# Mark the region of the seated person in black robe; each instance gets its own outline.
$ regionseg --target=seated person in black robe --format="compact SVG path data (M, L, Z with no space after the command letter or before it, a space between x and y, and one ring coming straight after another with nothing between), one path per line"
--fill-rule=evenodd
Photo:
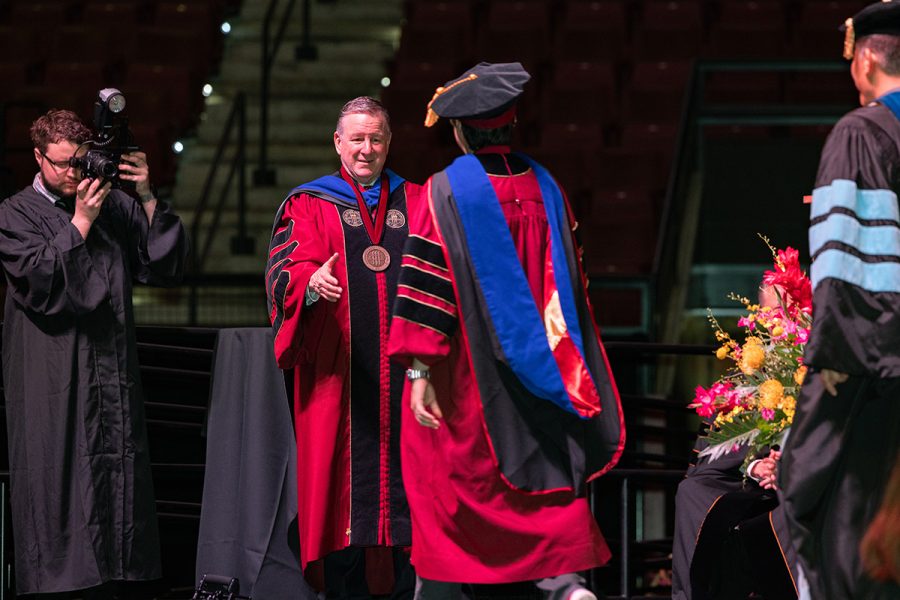
M788 565L793 563L793 556L780 515L774 484L777 450L768 456L762 454L750 464L748 471L752 475L746 478L740 468L747 455L747 447L711 461L706 457L699 458L687 471L685 479L679 484L676 498L675 533L673 543L673 600L703 600L745 598L752 593L762 594L768 600L792 600L798 595ZM694 447L697 454L708 445L702 436Z

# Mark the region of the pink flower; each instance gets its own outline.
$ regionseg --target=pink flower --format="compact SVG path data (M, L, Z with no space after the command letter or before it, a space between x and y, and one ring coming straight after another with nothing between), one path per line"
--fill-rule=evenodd
M809 313L812 307L812 291L810 281L799 265L799 252L795 249L789 247L784 250L778 250L773 270L764 272L763 282L767 285L777 286L792 313L796 310Z
M755 330L755 324L754 320L752 320L746 317L741 317L737 323L738 327L745 327L751 330Z
M716 412L714 402L715 396L711 395L708 390L704 389L701 385L695 388L695 398L693 403L688 407L694 408L699 416L706 418L710 417Z
M767 421L773 421L775 414L775 410L773 409L762 408L760 412L763 419Z

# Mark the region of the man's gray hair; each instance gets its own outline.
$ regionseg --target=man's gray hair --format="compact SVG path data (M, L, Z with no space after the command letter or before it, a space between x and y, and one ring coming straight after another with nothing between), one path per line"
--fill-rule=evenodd
M857 46L863 48L868 48L875 56L876 61L884 73L890 76L896 76L900 75L900 37L884 34L873 34L864 37L857 41Z
M372 116L380 116L384 121L388 135L391 131L389 113L381 102L373 98L366 96L361 96L348 101L342 108L337 119L336 130L339 135L342 134L342 121L345 116L352 114L366 114Z

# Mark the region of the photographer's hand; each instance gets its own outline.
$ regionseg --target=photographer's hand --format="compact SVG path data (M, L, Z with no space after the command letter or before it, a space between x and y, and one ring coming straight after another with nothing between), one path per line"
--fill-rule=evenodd
M72 218L72 223L79 231L85 240L93 223L99 214L103 203L111 188L111 184L100 179L84 179L79 184L76 191L76 198L74 214Z
M145 152L135 151L137 152L126 153L121 156L122 161L119 165L120 175L120 179L134 182L135 186L135 190L147 215L148 220L152 221L152 217L156 206L156 199L152 191L150 183L149 168Z

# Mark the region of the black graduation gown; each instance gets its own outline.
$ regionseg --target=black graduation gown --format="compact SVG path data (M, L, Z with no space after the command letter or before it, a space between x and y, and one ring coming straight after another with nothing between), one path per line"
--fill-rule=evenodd
M71 223L70 215L30 187L0 203L0 257L8 283L3 330L2 365L7 409L16 582L18 593L49 593L91 587L110 580L143 580L161 577L158 534L132 310L132 281L171 286L180 279L188 247L180 219L159 202L151 226L138 202L118 190L110 193L86 240Z
M900 190L900 120L884 105L875 103L852 111L837 123L823 148L813 201L810 233L813 291L813 324L803 361L812 368L803 385L779 472L786 516L814 598L865 598L869 600L900 597L900 586L871 581L863 572L857 545L877 508L900 446L900 292L899 287L900 241L897 195ZM837 386L838 397L827 394L819 370L827 368L848 374L849 380Z

